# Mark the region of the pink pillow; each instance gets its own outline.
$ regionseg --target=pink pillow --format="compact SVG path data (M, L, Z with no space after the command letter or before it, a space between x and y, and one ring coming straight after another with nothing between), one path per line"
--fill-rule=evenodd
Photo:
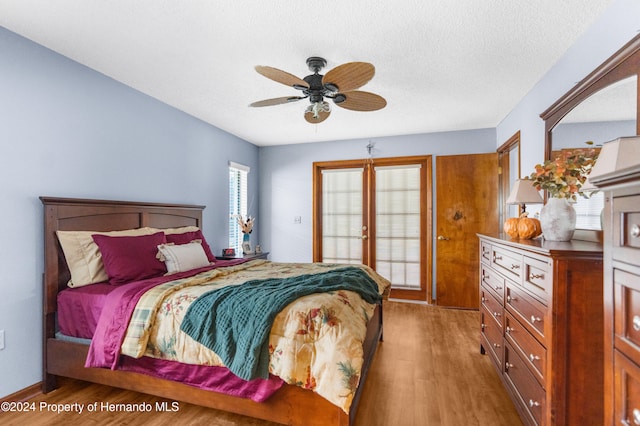
M200 229L197 231L188 232L177 234L167 234L166 239L168 243L181 244L185 244L189 243L194 240L201 240L201 244L203 248L209 262L215 262L216 259L212 252L203 235Z
M162 275L167 272L164 262L156 258L158 245L166 243L164 231L149 235L116 237L96 234L91 236L100 250L105 269L111 284L117 285Z

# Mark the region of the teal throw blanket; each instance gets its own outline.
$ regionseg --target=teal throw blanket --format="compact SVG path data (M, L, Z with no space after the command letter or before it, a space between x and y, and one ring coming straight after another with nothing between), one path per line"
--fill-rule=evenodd
M243 379L268 378L269 372L269 334L276 315L289 304L299 298L310 294L343 290L355 291L369 303L380 303L381 299L376 282L363 270L353 267L346 267L322 273L302 275L294 277L259 280L252 280L237 286L229 286L203 294L191 304L181 325L181 330L203 345L214 351L234 374Z

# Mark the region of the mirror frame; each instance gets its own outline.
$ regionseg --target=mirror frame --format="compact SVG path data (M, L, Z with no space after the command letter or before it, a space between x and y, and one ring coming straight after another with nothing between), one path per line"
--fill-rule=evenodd
M595 93L616 82L637 75L638 81L636 88L636 135L640 135L640 34L632 39L560 98L539 116L545 121L545 160L551 159L552 145L552 130L566 115L583 101ZM573 239L578 239L594 241L602 241L602 231L577 229Z

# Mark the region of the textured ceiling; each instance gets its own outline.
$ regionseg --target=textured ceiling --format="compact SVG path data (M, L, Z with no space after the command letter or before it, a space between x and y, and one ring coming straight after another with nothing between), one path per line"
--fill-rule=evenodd
M225 0L0 0L0 25L159 100L259 146L495 127L527 92L608 6L611 0L481 0L398 0L394 1L350 0L299 1ZM331 116L321 124L309 124L302 118L308 100L264 108L249 108L250 103L263 99L300 94L295 90L263 77L254 70L255 65L270 65L300 77L310 74L305 62L308 56L322 56L328 61L325 71L346 62L363 61L376 65L376 75L362 90L378 93L387 100L386 108L373 112L356 112L333 106Z

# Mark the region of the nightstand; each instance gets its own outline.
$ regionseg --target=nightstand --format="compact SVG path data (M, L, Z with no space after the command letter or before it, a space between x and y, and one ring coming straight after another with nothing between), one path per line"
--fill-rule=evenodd
M245 259L267 259L268 257L269 252L263 252L261 253L257 253L239 256L240 255L234 256L216 256L217 259L224 260Z

